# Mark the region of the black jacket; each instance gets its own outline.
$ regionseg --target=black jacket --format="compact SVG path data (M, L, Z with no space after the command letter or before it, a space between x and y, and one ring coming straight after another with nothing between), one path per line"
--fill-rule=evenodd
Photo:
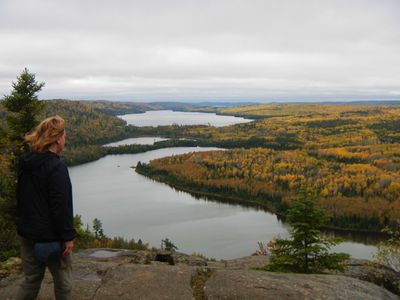
M75 238L75 232L73 224L73 214L72 191L71 184L67 167L59 158L57 154L51 152L41 153L32 152L21 155L19 160L18 171L17 198L17 229L19 235L37 242L58 241L69 241Z

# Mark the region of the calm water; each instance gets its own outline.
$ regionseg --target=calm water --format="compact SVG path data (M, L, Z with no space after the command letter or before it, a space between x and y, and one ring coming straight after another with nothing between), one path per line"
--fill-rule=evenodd
M127 238L140 238L154 246L159 246L162 239L168 238L176 244L180 250L188 253L199 252L209 257L222 258L232 258L250 254L257 246L257 241L267 241L276 233L286 234L285 225L278 221L275 215L252 209L202 200L198 200L186 193L177 191L164 184L153 181L136 173L131 167L139 161L146 162L154 158L194 151L212 150L216 148L167 148L140 154L118 155L111 155L94 162L70 168L71 179L73 184L75 212L82 215L83 222L87 223L96 218L101 219L106 234L110 236L122 235Z
M275 215L252 208L247 208L235 205L224 204L195 198L189 194L177 191L164 184L153 181L136 173L131 167L139 161L146 162L155 158L195 151L211 150L216 148L167 148L139 154L110 155L97 161L69 168L73 185L75 213L81 214L84 222L90 224L94 218L98 218L102 221L106 234L110 236L123 236L127 238L140 238L154 246L159 246L162 239L169 238L178 246L180 251L188 253L199 252L209 257L228 259L248 255L257 250L257 241L268 241L275 235L287 236L287 226L277 219ZM359 243L347 242L337 246L338 250L349 253L358 258L370 258L375 247Z
M153 246L159 247L162 239L168 238L176 244L180 251L187 253L199 252L209 257L220 259L234 258L249 255L256 250L258 241L268 242L276 235L287 237L287 225L283 223L273 214L258 209L214 202L203 198L197 199L189 194L177 191L163 183L159 183L138 174L130 167L136 165L138 161L147 162L152 159L195 151L215 150L217 148L200 148L166 148L139 154L109 155L97 161L69 168L73 186L75 213L82 215L82 220L90 225L94 218L98 218L102 221L105 232L108 236L122 236L126 238L139 238ZM348 253L357 258L370 258L375 250L374 246L365 245L361 242L352 242L348 241L337 246L334 250ZM146 124L152 126L158 124L164 114L169 116L169 125L175 121L175 113L168 111L151 113L160 116ZM133 143L153 143L156 138L152 137L120 141L124 144ZM204 125L210 121L202 119ZM361 238L356 241L365 240Z
M138 114L128 114L120 116L119 117L126 121L129 124L141 127L144 126L156 126L177 124L178 125L210 125L218 127L236 124L241 123L251 122L252 120L231 116L225 116L217 115L214 113L181 112L177 112L169 110L162 110L160 111L148 111L144 113Z
M167 138L155 137L142 137L138 138L133 138L125 139L120 141L107 144L103 145L106 146L110 146L114 147L123 145L138 144L147 145L151 145L155 143L155 142L167 140Z

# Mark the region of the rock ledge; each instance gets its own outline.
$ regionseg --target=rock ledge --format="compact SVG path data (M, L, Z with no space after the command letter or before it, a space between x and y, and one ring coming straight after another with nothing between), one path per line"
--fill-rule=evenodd
M345 275L314 275L264 272L254 270L255 267L265 265L268 261L268 257L252 256L233 260L209 261L203 258L177 253L172 254L173 263L155 261L157 253L148 251L115 250L109 249L89 249L75 253L73 266L74 270L74 299L199 299L284 299L388 299L400 299L400 297L381 287L372 283L361 280L353 277L361 278L367 273L350 267ZM22 279L21 271L14 271L7 277L0 280L0 299L14 299L15 294ZM52 280L50 274L46 273L38 299L54 299ZM360 268L360 264L352 260L352 264Z

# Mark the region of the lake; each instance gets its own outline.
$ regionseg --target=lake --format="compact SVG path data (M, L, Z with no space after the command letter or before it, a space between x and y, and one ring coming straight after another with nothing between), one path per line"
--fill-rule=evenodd
M128 124L140 127L147 126L160 126L176 124L177 125L209 125L218 127L232 125L234 124L251 122L252 120L239 117L218 115L214 113L186 112L180 112L168 110L161 110L159 111L149 111L139 114L128 114L120 116L119 117L126 121Z
M136 165L138 161L145 162L156 158L196 151L216 150L214 148L184 147L186 148L168 148L136 154L110 155L93 162L69 168L73 188L75 213L82 215L83 222L91 225L92 219L97 218L102 221L105 234L109 236L122 236L126 238L141 239L152 246L159 247L162 239L169 238L181 251L189 254L195 252L217 259L229 259L249 255L257 249L257 242L267 242L277 235L288 237L288 226L277 218L274 214L253 208L211 201L205 198L197 198L187 193L178 191L165 184L154 181L138 174L131 167ZM363 258L370 259L376 247L360 242L351 241L353 236L349 235L349 240L335 247L334 250L346 252L357 258ZM158 138L151 137L143 140L134 139L123 143L151 143Z
M137 144L146 145L151 145L155 143L156 142L167 140L169 140L167 138L155 137L142 137L138 138L131 138L125 139L117 142L109 143L102 146L110 146L115 147L123 145Z

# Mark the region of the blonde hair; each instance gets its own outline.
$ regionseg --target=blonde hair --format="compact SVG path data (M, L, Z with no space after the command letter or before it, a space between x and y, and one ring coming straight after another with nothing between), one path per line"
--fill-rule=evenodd
M28 142L31 151L38 152L42 153L48 151L51 146L60 138L61 138L64 133L65 129L65 121L59 116L58 115L51 117L47 118L40 123L32 132L25 135L25 141Z

